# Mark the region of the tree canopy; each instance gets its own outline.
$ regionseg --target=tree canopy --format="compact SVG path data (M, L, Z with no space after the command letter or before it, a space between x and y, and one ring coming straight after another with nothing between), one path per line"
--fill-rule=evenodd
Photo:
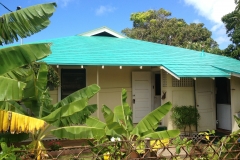
M162 8L158 10L150 10L143 12L139 12L131 14L130 19L133 23L133 28L131 29L127 28L121 31L122 33L131 38L149 41L152 42L181 47L200 51L205 50L203 51L214 53L219 53L220 50L216 41L211 38L212 33L205 27L203 23L191 23L189 24L184 21L184 19L172 18L170 12Z
M229 38L230 36L230 41L232 41L232 44L229 45L223 52L223 53L225 56L229 56L234 58L239 59L240 55L240 22L239 24L240 16L240 2L239 0L235 0L236 6L235 10L230 13L229 13L222 17L222 21L225 25L227 31L226 32L228 36Z

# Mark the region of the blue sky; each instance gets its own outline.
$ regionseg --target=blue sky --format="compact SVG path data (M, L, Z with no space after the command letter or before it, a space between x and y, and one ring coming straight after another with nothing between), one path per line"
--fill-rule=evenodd
M212 38L217 41L221 49L226 48L230 42L228 37L226 35L226 31L221 19L222 16L234 10L235 7L234 0L56 0L57 6L56 11L51 18L51 23L48 28L30 37L23 40L23 43L33 42L35 41L74 35L81 33L104 26L106 26L118 32L126 28L132 28L132 23L130 20L131 13L147 11L147 10L152 9L159 10L157 9L163 8L171 12L173 17L184 19L187 23L198 22L204 23L207 28L212 32ZM12 10L16 10L17 5L23 8L34 5L54 1L40 0L27 0L23 1L15 0L1 0L0 2ZM3 7L1 7L0 12L1 15L9 12Z

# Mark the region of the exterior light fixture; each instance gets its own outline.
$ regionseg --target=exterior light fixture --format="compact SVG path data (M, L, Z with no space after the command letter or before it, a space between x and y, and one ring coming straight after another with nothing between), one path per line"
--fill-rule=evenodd
M59 65L55 66L58 68L59 68Z
M121 69L122 69L122 66L118 67Z
M140 69L142 69L142 66L140 66Z
M83 68L83 65L81 65L81 68Z
M102 65L102 69L104 69L104 65Z

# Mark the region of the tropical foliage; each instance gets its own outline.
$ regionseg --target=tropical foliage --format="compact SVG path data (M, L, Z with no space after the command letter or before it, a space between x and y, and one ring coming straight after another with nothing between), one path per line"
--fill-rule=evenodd
M113 112L109 107L105 106L102 107L102 111L105 121L104 123L97 118L93 117L88 118L86 122L86 126L76 126L65 128L65 127L52 130L52 134L60 138L76 139L87 138L99 139L111 137L118 137L122 140L134 140L148 138L159 139L163 139L175 137L180 133L178 130L171 130L154 132L158 126L159 122L170 110L172 106L170 102L167 103L159 107L147 115L135 126L132 121L132 112L131 108L126 101L127 97L126 89L122 89L122 104L115 107Z
M89 86L70 95L57 104L52 105L47 86L48 65L44 63L40 63L37 70L34 70L31 64L42 59L51 53L50 46L52 45L44 42L39 44L29 44L18 46L13 46L0 49L0 62L1 66L0 71L0 88L1 92L0 97L0 125L2 133L1 134L1 140L12 139L13 135L8 133L20 133L15 135L20 139L29 138L26 135L30 134L32 139L32 149L37 157L40 158L41 151L44 147L41 141L46 135L50 126L65 127L71 125L84 123L87 117L97 109L96 105L88 105L88 100L99 91L99 87L96 85ZM0 24L1 28L0 44L6 44L11 43L19 37L24 38L38 32L47 27L50 22L49 19L55 10L56 4L54 3L47 3L18 10L2 16Z
M192 132L192 126L196 127L198 126L198 122L200 118L200 115L197 108L193 106L188 106L182 105L184 106L176 106L172 108L172 112L171 117L173 124L179 129L183 129L184 131L185 136L186 134L186 130L188 126L188 134L190 135Z
M205 52L216 53L220 53L217 42L212 39L211 36L212 33L205 27L203 23L193 23L187 24L183 19L171 18L170 17L172 13L162 8L158 10L150 10L143 12L139 12L131 14L130 19L133 23L133 29L126 28L122 32L129 37L136 39L144 40L152 42L158 43L175 46L196 50L200 51L204 50Z
M225 25L227 31L226 32L228 36L229 38L230 36L230 41L232 41L232 45L231 43L223 52L223 55L231 57L238 59L239 59L240 53L240 40L239 36L240 32L240 22L239 24L240 16L240 2L239 0L235 0L236 6L235 10L222 17L222 21Z

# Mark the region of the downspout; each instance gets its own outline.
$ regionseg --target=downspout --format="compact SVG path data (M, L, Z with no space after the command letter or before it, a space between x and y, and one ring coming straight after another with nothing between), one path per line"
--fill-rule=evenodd
M99 67L97 65L97 84L99 87ZM97 105L99 109L99 91L97 94ZM100 118L100 112L98 108L97 117Z
M194 103L196 109L197 107L196 94L196 86L195 82L196 84L196 79L194 79L193 87L194 89ZM195 127L196 131L198 131L197 128L197 124Z

